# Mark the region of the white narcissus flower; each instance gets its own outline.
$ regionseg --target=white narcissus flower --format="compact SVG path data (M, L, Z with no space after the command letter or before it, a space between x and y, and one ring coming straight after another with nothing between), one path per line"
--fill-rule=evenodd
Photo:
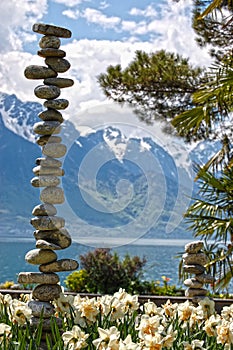
M143 312L147 315L152 316L161 314L162 308L157 306L154 302L149 301L145 303L144 303L142 308L140 309L145 311Z
M17 323L21 325L24 325L28 319L29 320L30 320L32 313L31 308L29 308L27 304L23 302L16 299L13 299L10 305L10 310L11 318L12 322Z
M86 342L86 340L89 336L89 334L85 334L76 324L72 329L71 331L67 331L62 334L62 338L64 343L65 348L66 348L69 350L78 350L84 348L88 345Z
M164 332L162 332L162 336L165 333L165 337L162 340L163 348L164 346L167 350L168 349L172 348L174 340L176 339L177 334L177 330L173 331L171 324L165 332Z
M8 325L4 323L0 323L0 345L1 343L4 339L5 337L6 341L7 339L8 341L11 336L11 327Z
M123 319L125 314L125 307L123 302L118 299L114 297L112 300L110 307L110 313L111 321L113 321L119 319Z
M216 326L217 336L217 343L220 344L218 343L225 345L225 349L230 349L230 344L233 344L233 326L232 322L229 322L225 320L222 320L221 324L220 324Z
M93 322L97 321L96 320L96 316L98 315L99 311L97 307L95 298L91 298L91 299L87 297L88 298L83 299L81 303L78 305L76 307L79 312L81 312L81 317L85 317L88 321Z
M190 317L192 314L194 310L194 307L192 303L188 300L183 303L179 304L177 309L178 311L178 316L181 321L189 321Z
M154 350L162 350L163 346L162 341L162 337L159 333L153 334L155 335L149 334L145 335L144 340L144 344L143 349Z
M139 332L138 334L140 339L144 339L145 335L149 335L147 334L153 335L157 333L158 331L162 331L163 329L163 327L161 325L161 320L162 320L160 316L156 315L152 317L148 317L150 316L143 314L145 315L142 315L140 323L138 327L135 328L138 330L139 330Z
M233 304L229 305L231 306L224 306L222 309L221 314L222 318L228 321L233 321Z
M70 314L71 309L73 308L74 296L70 295L65 295L62 293L61 293L58 299L55 300L55 304L56 312L61 313L64 315Z
M120 333L116 327L114 326L113 326L109 328L111 329L105 329L98 327L98 332L100 337L98 338L93 341L93 345L99 350L105 350L103 349L114 350L118 350L119 348L119 341Z
M221 319L220 315L211 315L205 322L204 329L206 333L209 337L214 336L216 337L217 333L216 330L216 326L220 324L221 323Z
M206 319L215 313L215 302L209 298L207 297L206 297L198 302L199 306L197 308L198 311L201 310L203 314L203 318Z
M184 350L209 350L203 347L204 342L203 340L195 339L193 340L192 340L191 344L187 342L183 342Z
M120 339L119 344L119 350L141 350L142 347L140 346L141 345L133 342L132 343L132 338L130 334L128 334L126 338L124 340Z
M176 313L178 308L178 303L173 303L168 299L166 303L162 305L163 311L166 316L171 317L175 316Z

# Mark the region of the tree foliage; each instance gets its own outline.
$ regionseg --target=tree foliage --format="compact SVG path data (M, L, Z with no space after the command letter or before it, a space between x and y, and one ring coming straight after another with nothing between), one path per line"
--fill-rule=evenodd
M232 0L217 0L213 1L196 0L194 1L193 20L193 27L197 35L197 43L202 47L209 45L211 47L210 50L211 55L215 56L216 58L221 59L225 53L232 49L233 39L232 37L233 25L232 17L233 13L233 5Z
M163 50L149 54L138 50L135 55L135 59L124 69L119 65L107 67L107 72L102 74L98 77L98 81L103 91L107 97L120 104L125 103L131 106L140 119L148 123L152 122L159 119L170 121L176 114L193 107L193 102L191 96L205 80L203 70L192 66L187 59L177 54L169 53Z

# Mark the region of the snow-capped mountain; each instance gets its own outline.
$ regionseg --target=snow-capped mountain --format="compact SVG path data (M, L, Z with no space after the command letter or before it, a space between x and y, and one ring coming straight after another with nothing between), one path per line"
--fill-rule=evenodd
M174 238L186 238L184 226L181 222L182 210L187 209L182 207L184 197L182 193L191 195L196 189L191 187L192 179L188 168L177 157L170 154L150 137L130 137L124 134L123 130L113 126L103 128L82 137L71 122L64 121L62 131L63 142L67 145L68 150L63 162L65 176L61 179L66 198L66 204L59 209L67 224L69 229L88 235L103 230L111 232L120 227L123 233L133 229L141 233L147 238L162 238L166 235L168 222L174 229ZM31 211L39 202L39 191L31 186L30 181L33 176L32 169L35 165L35 159L41 156L41 149L35 142L35 136L33 132L33 124L39 120L37 116L43 109L41 104L33 102L22 102L14 95L0 94L0 147L1 151L0 162L1 169L0 176L1 191L0 200L0 235L5 236L17 234L24 237L31 237L33 230L30 224ZM197 146L190 156L193 160L206 161L207 153L213 152L212 146L203 144ZM73 221L75 217L79 219L78 224ZM143 233L142 227L146 227Z

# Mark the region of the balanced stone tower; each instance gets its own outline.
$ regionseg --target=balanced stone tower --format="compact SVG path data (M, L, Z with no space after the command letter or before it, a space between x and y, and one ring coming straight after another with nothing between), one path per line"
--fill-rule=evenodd
M18 277L18 283L24 283L35 284L32 294L32 299L29 303L32 313L31 325L36 327L39 323L41 314L43 311L43 330L47 332L50 330L50 319L54 312L52 301L58 298L62 290L59 284L59 277L56 272L77 270L78 264L74 259L58 259L56 251L67 248L71 245L71 238L67 230L64 228L65 222L64 218L57 216L56 204L61 204L65 201L63 190L59 185L61 181L60 177L64 175L61 158L65 156L66 152L66 146L61 143L62 139L59 135L63 121L63 117L60 111L66 109L69 103L67 99L59 99L62 88L70 87L74 83L72 79L58 77L58 73L65 73L70 67L70 63L65 59L66 53L60 49L60 38L71 38L71 31L67 29L47 24L35 23L32 29L35 32L43 35L39 42L40 49L37 54L45 60L45 65L32 65L27 67L24 73L26 78L38 80L43 78L43 84L37 86L34 90L35 95L39 98L45 100L43 104L45 108L38 116L40 121L34 124L34 132L39 135L36 142L42 149L43 156L35 161L36 165L33 169L34 176L31 182L32 186L41 188L40 197L41 202L33 209L31 223L35 230L34 235L36 242L35 244L36 248L31 250L26 254L25 258L28 263L39 266L39 272L21 272ZM56 317L56 321L59 327L62 321Z
M192 298L193 303L197 303L201 299L205 297L208 292L207 289L203 288L203 284L209 284L214 282L214 278L209 274L207 274L205 266L208 262L208 259L205 253L203 252L204 244L202 241L195 241L189 243L185 245L185 254L182 255L184 265L183 266L183 271L190 274L194 274L194 277L186 279L184 282L185 286L188 287L185 292L185 296Z

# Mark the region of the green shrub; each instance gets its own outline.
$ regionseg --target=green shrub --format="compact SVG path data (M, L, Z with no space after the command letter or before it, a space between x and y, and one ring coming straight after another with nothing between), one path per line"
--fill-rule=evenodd
M73 291L78 292L84 291L92 293L99 293L103 294L106 293L111 294L117 291L121 288L125 289L127 292L136 293L140 292L141 286L141 280L143 276L143 268L146 262L145 258L141 259L137 256L131 257L127 254L121 262L120 258L116 252L112 253L111 254L110 249L99 248L80 256L81 267L83 272L74 272L69 275L66 280L65 283L68 288Z

